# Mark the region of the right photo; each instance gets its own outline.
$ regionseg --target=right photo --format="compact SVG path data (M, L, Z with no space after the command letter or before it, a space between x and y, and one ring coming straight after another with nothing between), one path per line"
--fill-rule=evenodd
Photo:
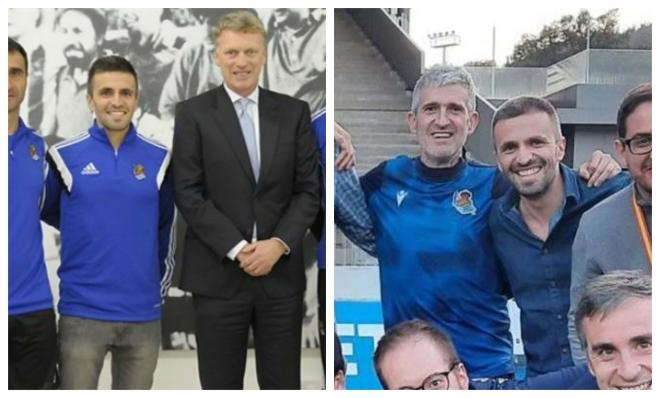
M335 266L334 271L335 389L404 389L545 390L652 389L652 219L652 26L649 11L631 3L627 8L537 3L516 9L515 19L505 7L476 11L470 7L334 9Z

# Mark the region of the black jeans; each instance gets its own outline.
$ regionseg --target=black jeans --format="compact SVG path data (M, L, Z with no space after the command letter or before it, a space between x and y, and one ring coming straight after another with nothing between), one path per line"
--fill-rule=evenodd
M9 389L50 389L56 387L57 338L54 309L48 309L9 317L8 328L9 352L9 372L8 385Z
M326 368L325 361L326 344L325 339L326 332L325 325L326 287L326 269L319 269L318 272L317 291L318 303L319 304L318 311L318 326L321 357L324 373Z

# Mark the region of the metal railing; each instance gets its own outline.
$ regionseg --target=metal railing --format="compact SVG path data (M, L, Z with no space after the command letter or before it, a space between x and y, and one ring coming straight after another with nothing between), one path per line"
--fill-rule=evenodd
M378 263L376 258L372 257L348 240L342 232L337 228L335 228L335 266L362 266L377 265Z

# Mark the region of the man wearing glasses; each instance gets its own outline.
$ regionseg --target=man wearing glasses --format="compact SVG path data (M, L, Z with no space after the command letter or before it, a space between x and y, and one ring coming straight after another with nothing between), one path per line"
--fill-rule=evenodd
M518 382L508 379L499 383L481 384L470 383L468 372L465 366L458 356L450 337L443 331L430 323L419 320L402 322L388 330L379 342L374 355L374 364L378 378L385 389L412 390L455 390L478 389L535 389L539 390L556 389L597 389L596 381L589 373L587 366L570 367L530 378L523 382Z
M558 114L553 105L543 97L521 96L506 101L496 111L492 120L492 134L498 168L511 184L511 188L492 205L489 220L495 251L500 262L512 295L521 311L521 332L527 363L527 377L543 374L573 365L568 337L567 318L570 302L571 250L578 225L583 214L604 199L626 187L630 182L629 175L620 172L620 166L612 160L604 170L605 181L597 181L599 177L589 179L581 178L581 173L561 163L567 148Z
M573 257L571 287L571 307L569 313L569 335L573 359L576 364L584 362L586 359L575 330L575 309L586 284L596 276L618 270L639 270L644 273L651 273L652 147L652 83L645 83L627 92L619 109L617 117L618 138L614 144L619 160L629 171L634 182L583 215L573 246Z
M466 368L459 359L450 337L443 331L424 321L416 320L401 323L388 330L379 342L374 355L374 363L377 375L383 387L390 390L405 389L409 390L430 389L468 389L469 380Z

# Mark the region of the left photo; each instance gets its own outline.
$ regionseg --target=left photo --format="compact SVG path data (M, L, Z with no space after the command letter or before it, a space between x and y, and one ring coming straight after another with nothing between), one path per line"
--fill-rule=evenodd
M325 389L325 198L326 10L315 8L226 9L216 8L166 8L132 9L53 8L49 9L8 9L8 171L8 323L9 389Z

